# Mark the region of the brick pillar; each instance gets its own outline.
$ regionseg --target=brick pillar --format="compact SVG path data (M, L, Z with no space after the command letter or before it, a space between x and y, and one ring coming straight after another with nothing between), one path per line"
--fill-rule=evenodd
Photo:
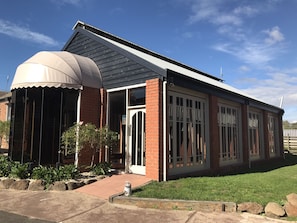
M107 93L105 89L103 88L101 88L100 91L100 127L104 127L106 124L106 117L107 113L106 115L107 109Z
M210 167L212 171L217 172L219 168L219 159L220 145L219 141L220 138L218 128L218 119L217 121L218 113L218 100L216 96L210 94L209 99L209 121L210 141Z
M162 81L159 79L154 79L146 81L146 143L145 141L146 149L146 176L154 180L161 181L162 177L163 149L162 144L163 140L162 127L163 129L162 112Z
M249 163L249 153L248 138L248 106L244 104L242 106L241 104L242 118L242 157L244 165Z
M99 127L101 128L105 126L106 126L106 122L107 108L107 93L105 89L103 88L101 88L100 91L100 104L99 108L100 112L99 123ZM108 162L110 161L108 155L108 160L105 160L106 154L105 148L101 148L98 153L98 159L100 163L107 161Z
M80 119L85 123L91 123L99 127L100 109L99 111L100 105L100 92L99 90L94 88L84 87L84 88L81 92L81 107Z
M279 138L279 149L280 155L284 155L284 147L283 132L283 112L280 112L278 115L278 120L277 118L278 122Z
M81 92L81 99L80 116L80 120L84 123L91 123L95 125L97 127L99 127L100 109L99 111L100 105L100 93L99 89L87 87L86 88L85 86ZM90 148L86 147L85 146L80 153L79 160L79 165L82 166L86 166L90 165L93 152ZM98 161L98 156L95 156L95 163L99 162Z

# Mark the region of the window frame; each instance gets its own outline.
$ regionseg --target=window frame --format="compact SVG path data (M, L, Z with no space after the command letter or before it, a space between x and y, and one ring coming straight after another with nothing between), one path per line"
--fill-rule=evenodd
M167 96L168 122L168 166L169 174L178 174L187 172L191 170L204 169L209 168L210 164L209 123L209 108L208 97L204 94L176 87L174 90L170 89ZM200 139L197 139L197 133L201 135ZM177 149L179 144L184 148ZM179 132L176 128L184 129Z
M241 163L243 159L242 133L242 113L240 104L232 102L219 99L217 106L218 111L217 114L217 118L219 141L219 162L220 166L230 165L236 163ZM226 117L222 117L221 113L224 111L225 116ZM234 116L235 111L235 118ZM233 144L233 149L232 147Z
M263 114L260 110L253 108L249 108L248 111L248 144L249 154L249 158L251 161L261 159L264 157L265 150L264 145L264 137L263 118ZM252 150L253 152L252 144L254 144L254 143L258 144L257 153L253 153ZM258 116L257 129L255 126L254 120L249 120L256 116ZM257 133L256 133L253 131L252 133L251 130L258 130L258 136L256 135ZM252 142L258 137L258 143L256 142ZM250 117L251 114L254 117Z

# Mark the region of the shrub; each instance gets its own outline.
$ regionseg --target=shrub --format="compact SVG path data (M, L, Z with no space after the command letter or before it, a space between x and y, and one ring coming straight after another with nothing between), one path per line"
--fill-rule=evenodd
M28 163L22 164L18 162L13 162L13 166L12 164L10 172L9 175L9 177L24 179L29 178L27 177L31 177L30 176L28 168Z
M10 126L10 121L0 121L0 147L1 149L2 139L4 139L8 140L9 136Z
M44 166L40 166L33 168L32 175L31 177L34 179L41 179L45 181L46 185L52 184L52 183L56 181L60 181L64 180L73 179L77 177L79 173L75 165L64 165L66 166L61 166L58 168L48 167Z
M79 171L78 170L75 166L76 165L71 164L70 165L60 166L58 170L58 174L61 181L62 180L74 179L79 175Z
M8 156L0 155L0 177L8 177L10 173L12 165L13 165L13 163L9 158Z
M63 150L65 154L73 154L77 153L79 155L80 151L85 147L89 147L92 151L92 154L90 166L93 166L96 152L103 148L112 148L117 145L118 141L118 134L110 130L107 126L99 129L93 124L89 123L84 124L82 123L77 123L69 128L65 131L63 133L61 137L61 150ZM80 156L75 156L75 165L78 166L78 157Z
M109 163L105 162L103 163L99 163L95 165L91 168L91 172L96 175L106 175L111 168L111 165Z
M58 175L56 169L52 167L40 166L33 168L31 177L33 178L31 179L40 179L45 181L46 185L52 184L54 182L58 180Z

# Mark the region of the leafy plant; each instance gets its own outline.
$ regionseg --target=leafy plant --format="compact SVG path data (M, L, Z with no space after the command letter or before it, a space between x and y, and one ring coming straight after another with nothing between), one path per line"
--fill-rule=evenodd
M76 165L71 164L69 165L61 166L59 167L57 173L58 171L59 180L63 180L74 179L77 177L78 177L79 173L78 169L74 166Z
M14 162L12 166L11 164L11 169L9 175L9 177L24 179L28 178L29 176L30 178L30 174L28 168L28 164L26 163L22 164L18 162Z
M13 163L8 156L0 155L0 177L8 177L9 174L11 170L11 168L13 164Z
M54 182L58 180L57 172L54 167L39 166L34 168L33 168L31 177L33 178L31 179L40 179L45 181L46 185L52 184Z
M96 175L106 175L109 171L111 169L111 165L109 163L105 162L103 163L99 163L95 165L91 168L91 172Z
M108 127L98 128L94 125L89 123L84 124L82 123L77 123L65 131L63 133L61 137L62 146L62 150L67 154L71 154L76 153L75 165L77 168L78 162L78 155L83 147L88 147L92 149L92 154L90 166L92 167L94 164L94 159L96 152L103 148L111 148L116 145L118 141L118 137L117 133L109 130Z
M65 180L72 179L76 178L79 174L78 170L77 169L74 165L64 165L66 166L61 166L58 168L44 166L40 166L33 168L32 175L30 176L34 179L41 179L45 181L46 185L52 184L52 183L56 181L60 181Z
M9 139L10 123L9 121L0 121L0 149L2 145L2 139L6 139L7 140Z

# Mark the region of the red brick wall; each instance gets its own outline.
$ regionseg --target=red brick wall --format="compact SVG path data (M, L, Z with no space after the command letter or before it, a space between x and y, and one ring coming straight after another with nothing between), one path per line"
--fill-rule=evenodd
M100 115L100 90L94 88L84 87L82 91L81 92L81 99L80 116L80 120L84 123L90 123L94 124L98 127L99 127ZM85 148L81 150L79 158L79 166L90 165L92 154L92 150L88 148ZM95 156L95 162L98 162L98 156Z
M106 124L106 120L107 104L107 93L105 89L101 88L100 91L100 127L104 127Z
M80 116L80 120L84 122L85 123L92 123L96 125L97 127L99 126L100 114L100 91L101 90L93 88L85 87L84 88L81 93L81 103Z
M107 105L107 93L105 89L101 88L100 91L100 121L99 125L100 127L104 127L106 125L106 121ZM101 162L108 161L106 160L105 159L106 155L106 151L103 149L102 148L98 154L98 161Z
M8 102L0 102L0 121L6 121L7 113L7 107L6 103Z
M242 147L243 155L242 153L243 163L244 163L248 164L249 160L249 153L248 136L248 128L249 130L248 121L248 106L244 104L241 105L242 115Z
M219 168L219 155L220 149L219 140L218 121L217 119L218 115L218 99L216 96L210 95L209 96L209 111L210 139L210 150L211 148L210 155L210 167L213 171L217 171ZM218 140L213 140L216 139Z
M4 102L0 102L0 121L7 121L7 105L8 101L2 101ZM3 148L8 148L8 144L6 140L7 139L2 139L2 143L0 143L0 146Z
M160 79L154 79L146 81L146 176L151 179L160 181L162 178L162 170L163 152L162 145L163 141L162 132L163 125L162 118L162 83Z

